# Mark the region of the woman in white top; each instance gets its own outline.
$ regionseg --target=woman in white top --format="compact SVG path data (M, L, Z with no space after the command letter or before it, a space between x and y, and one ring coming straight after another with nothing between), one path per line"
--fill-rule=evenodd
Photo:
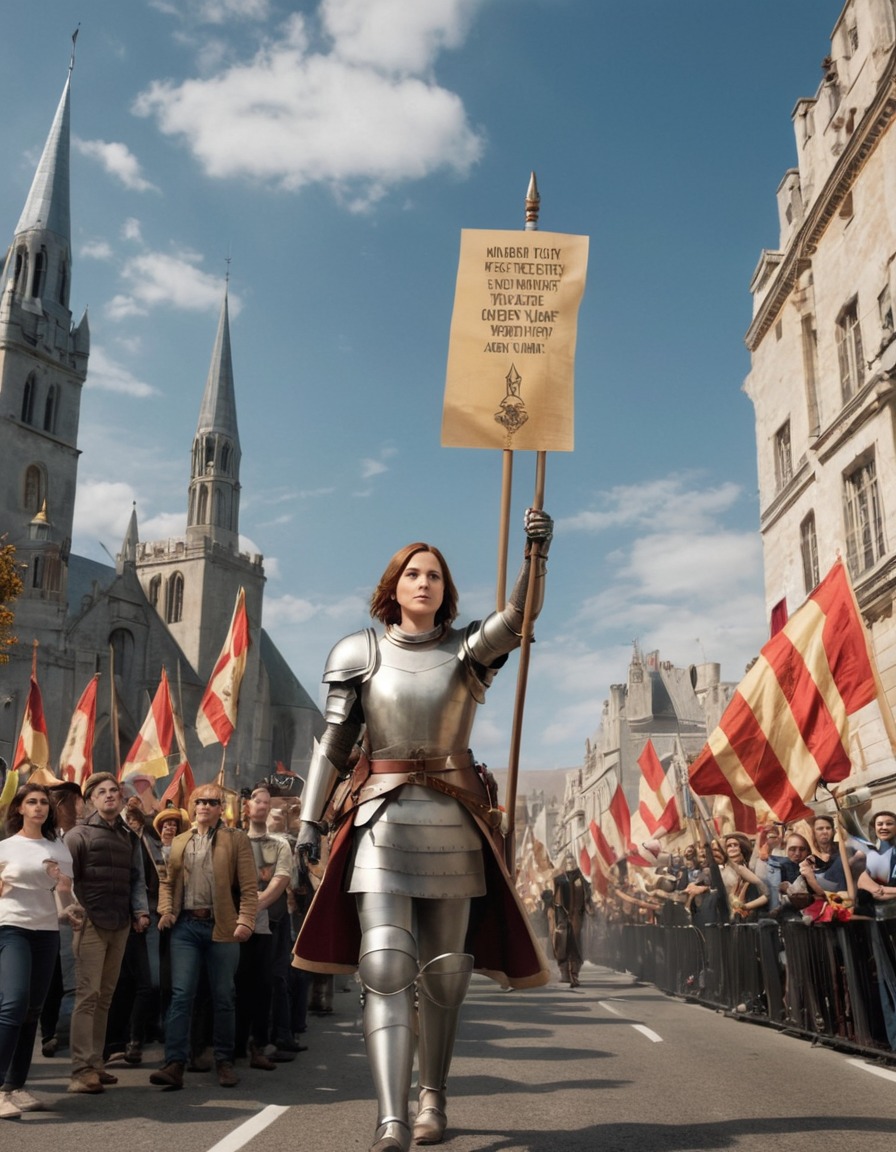
M30 1068L40 1012L49 987L59 948L59 916L54 890L65 900L71 901L72 865L70 851L56 835L55 819L48 792L44 785L27 783L19 788L10 804L6 824L7 838L0 842L0 1118L17 1118L23 1111L41 1110L43 1103L23 1088Z

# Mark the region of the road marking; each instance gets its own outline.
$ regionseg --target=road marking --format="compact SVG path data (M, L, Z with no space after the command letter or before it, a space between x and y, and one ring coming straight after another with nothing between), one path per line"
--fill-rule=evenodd
M288 1110L287 1106L269 1105L251 1119L242 1124L226 1137L211 1147L207 1152L236 1152Z
M859 1068L864 1071L872 1074L892 1081L896 1081L896 1072L868 1064L859 1059L851 1058L846 1062Z
M648 1027L638 1024L631 1024L633 1028L645 1036L653 1042L662 1042L662 1037ZM620 1012L615 1006L606 1000L598 1001L599 1006L612 1014L619 1016L627 1015L627 1013Z

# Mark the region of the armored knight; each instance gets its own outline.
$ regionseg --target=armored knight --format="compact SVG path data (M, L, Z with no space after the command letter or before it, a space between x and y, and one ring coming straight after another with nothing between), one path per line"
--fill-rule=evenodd
M446 1127L446 1086L460 1008L474 969L512 987L532 987L548 982L547 967L507 873L496 836L501 814L468 749L475 712L494 676L520 641L528 583L533 578L535 615L541 607L552 521L544 512L529 509L525 515L526 556L506 608L460 630L453 627L458 597L447 564L438 549L418 541L394 555L371 598L371 615L386 624L383 635L371 629L343 638L330 653L325 670L327 726L305 788L299 848L314 857L319 851L322 821L335 790L341 790L336 832L324 878L296 943L294 964L309 971L358 971L363 989L363 1029L378 1100L377 1128L371 1152L407 1151L411 1141L408 1104L414 1055L416 989L419 1097L412 1138L419 1144L440 1143ZM348 775L359 737L366 751Z

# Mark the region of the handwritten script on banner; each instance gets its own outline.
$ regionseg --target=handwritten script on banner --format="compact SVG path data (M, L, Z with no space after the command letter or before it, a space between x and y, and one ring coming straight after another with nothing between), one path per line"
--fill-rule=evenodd
M441 442L444 446L572 452L574 445L574 363L578 310L585 284L589 237L547 232L463 230L450 335Z

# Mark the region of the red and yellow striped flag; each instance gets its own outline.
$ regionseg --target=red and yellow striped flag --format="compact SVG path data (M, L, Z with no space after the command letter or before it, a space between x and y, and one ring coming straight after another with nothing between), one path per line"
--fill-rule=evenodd
M877 690L865 629L858 613L843 563L838 560L826 577L778 633L762 649L759 657L742 682L705 747L690 768L690 786L696 794L728 796L753 807L765 806L778 821L789 821L803 815L820 779L829 785L843 780L851 770L849 747L849 716L876 698Z

